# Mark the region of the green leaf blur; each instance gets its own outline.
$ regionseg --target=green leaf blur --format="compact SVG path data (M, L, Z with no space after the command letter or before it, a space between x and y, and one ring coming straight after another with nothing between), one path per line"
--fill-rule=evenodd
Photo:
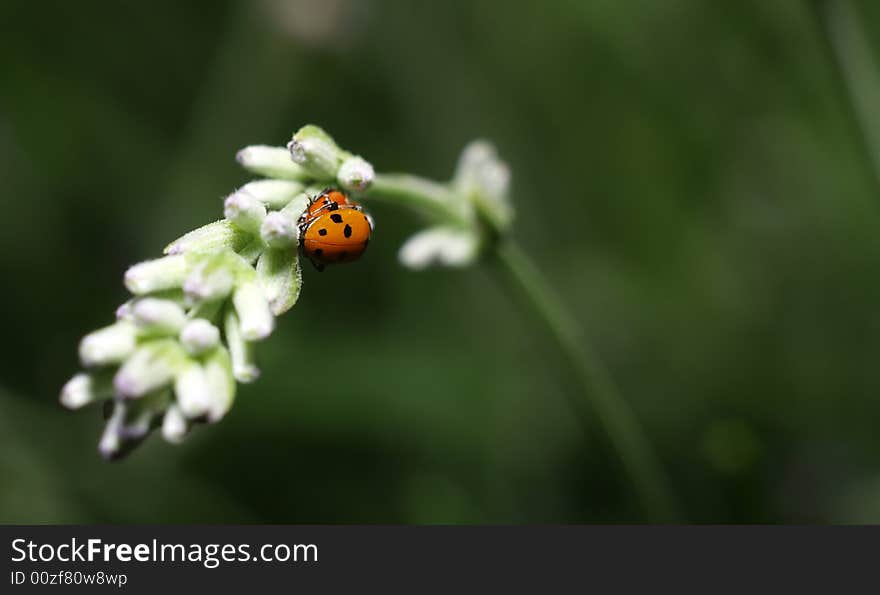
M203 428L178 448L150 439L123 462L108 464L95 455L101 415L70 414L57 405L58 389L77 369L76 346L83 332L112 323L112 312L127 296L120 278L130 264L158 256L169 241L216 218L225 196L251 179L232 159L239 148L256 143L283 145L302 122L316 122L383 171L411 171L446 180L462 147L473 138L491 138L513 171L514 235L558 289L611 369L671 477L688 520L699 522L880 522L880 200L808 1L571 1L244 0L216 2L37 3L12 0L0 37L0 329L0 522L325 522L482 523L643 521L636 497L598 422L584 435L566 407L565 392L579 389L530 315L506 299L488 268L410 272L397 263L397 248L423 224L398 208L371 203L377 231L363 260L319 274L304 266L306 290L259 352L260 381L239 388L236 404L222 424ZM856 1L874 51L880 40L880 6Z

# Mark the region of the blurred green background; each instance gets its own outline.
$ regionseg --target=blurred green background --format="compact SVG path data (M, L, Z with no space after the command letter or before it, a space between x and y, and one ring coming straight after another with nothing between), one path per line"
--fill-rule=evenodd
M283 144L302 123L318 123L384 171L407 171L445 180L467 140L491 138L514 170L515 236L561 293L615 375L669 474L688 520L698 522L880 522L880 241L880 204L831 65L806 2L746 0L432 2L329 0L93 3L6 1L0 33L0 329L0 522L328 522L481 523L643 521L637 497L598 421L583 433L567 408L566 393L579 390L535 319L509 296L487 268L409 272L396 263L396 250L421 224L415 216L386 205L372 206L378 230L363 261L320 274L307 270L302 298L259 351L262 378L241 388L236 406L220 425L199 428L184 445L172 448L155 435L123 462L104 463L95 452L103 421L97 409L68 413L56 403L60 386L77 370L76 343L85 332L109 323L126 294L120 281L127 265L158 255L167 241L222 214L221 198L250 178L233 161L236 150L251 143ZM868 33L880 40L880 6L859 5ZM321 365L327 353L345 360L344 373Z

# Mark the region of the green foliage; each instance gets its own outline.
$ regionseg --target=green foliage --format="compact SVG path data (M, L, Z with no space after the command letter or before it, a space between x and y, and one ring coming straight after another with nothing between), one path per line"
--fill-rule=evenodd
M469 2L342 2L339 14L322 13L320 1L291 18L280 1L200 3L175 2L41 5L12 1L16 24L0 35L0 204L8 222L0 236L2 351L0 379L0 519L19 522L635 521L644 516L597 422L585 435L573 421L563 398L580 387L561 370L548 340L478 271L443 270L427 275L397 270L397 250L420 225L377 200L370 207L379 224L367 257L344 271L303 272L306 291L260 351L260 381L242 388L224 423L193 435L184 449L149 440L120 465L108 465L93 455L102 420L59 409L56 389L76 371L72 350L84 329L100 327L126 295L118 281L125 268L219 212L220 200L244 182L230 155L250 142L280 142L301 120L315 121L384 171L393 168L443 180L463 145L475 136L494 139L515 175L516 236L592 338L653 441L691 521L877 521L879 399L877 305L880 294L877 199L816 27L804 2ZM878 6L858 2L870 47L876 53ZM345 363L344 376L324 364L327 358Z

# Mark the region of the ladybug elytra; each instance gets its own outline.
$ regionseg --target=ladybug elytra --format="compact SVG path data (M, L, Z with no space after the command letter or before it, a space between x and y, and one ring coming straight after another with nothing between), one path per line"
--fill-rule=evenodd
M340 191L329 188L311 200L308 207L299 220L300 236L300 247L318 271L322 271L326 265L352 262L360 257L368 246L373 227L372 220L359 204L352 201Z

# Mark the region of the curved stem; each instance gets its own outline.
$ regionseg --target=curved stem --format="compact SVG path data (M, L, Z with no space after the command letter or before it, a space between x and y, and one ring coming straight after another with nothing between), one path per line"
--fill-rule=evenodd
M859 21L860 17L855 6L848 0L807 0L819 31L824 48L832 67L840 98L857 139L866 172L870 175L875 191L880 192L880 112L877 107L880 102L880 72L865 32Z
M654 454L632 410L619 392L608 371L587 340L578 334L576 322L526 254L510 241L503 241L497 244L496 254L498 267L512 287L525 297L525 302L543 322L577 378L583 390L583 395L567 392L571 407L578 416L582 425L586 426L591 415L589 404L595 409L626 469L636 486L645 509L652 520L671 522L678 519L677 507L661 464Z
M636 488L646 512L652 520L672 522L678 518L677 507L660 462L654 455L632 410L620 394L609 373L589 344L577 331L577 324L525 253L508 240L501 239L489 245L490 255L514 291L526 298L524 302L546 326L580 384L586 398L568 391L570 403L582 428L588 427L592 414L590 403L598 415ZM378 174L372 186L362 194L362 198L392 201L415 209L437 220L464 226L474 225L476 215L468 201L457 195L446 186L417 176L398 174ZM462 205L467 211L458 211Z
M470 225L472 221L468 218L468 213L454 209L455 204L468 205L457 200L455 196L445 185L417 176L406 174L377 174L372 184L361 196L366 199L383 200L390 200L406 206L438 220L462 226Z

